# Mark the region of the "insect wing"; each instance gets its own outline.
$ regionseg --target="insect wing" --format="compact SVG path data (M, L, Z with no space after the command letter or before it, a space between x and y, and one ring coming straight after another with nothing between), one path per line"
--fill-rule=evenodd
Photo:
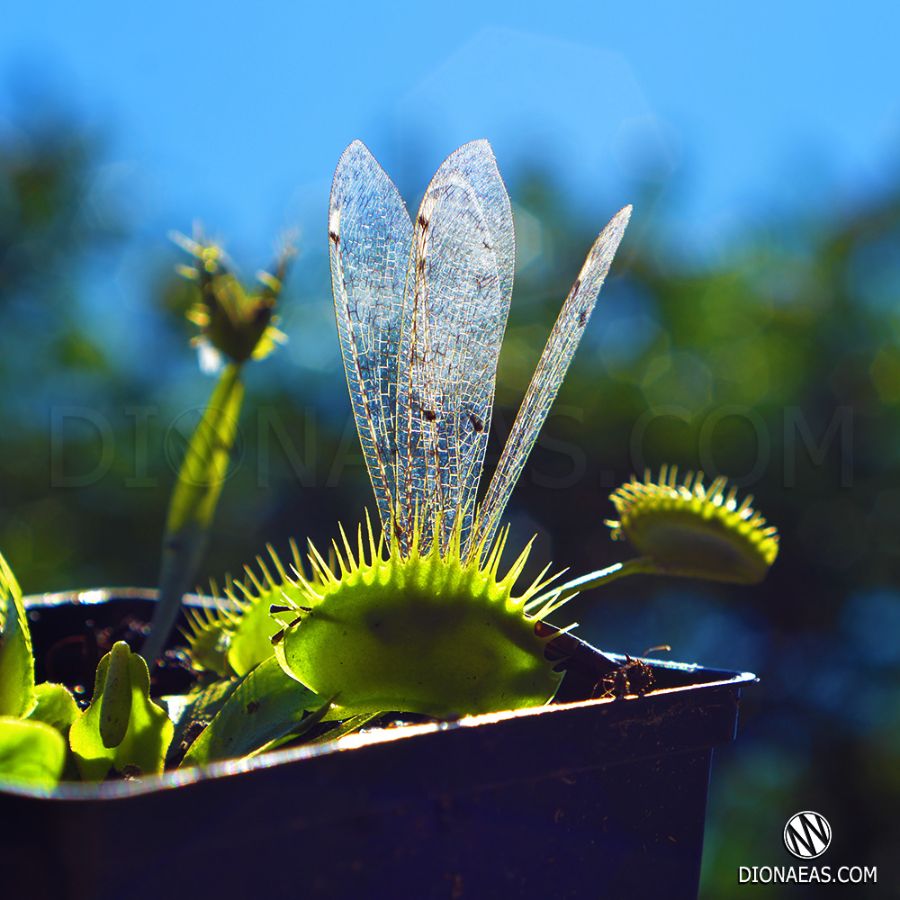
M400 545L404 545L417 515L423 549L430 545L436 523L440 523L439 541L444 549L458 524L463 542L467 540L490 426L497 362L509 308L514 260L511 213L508 198L487 142L476 142L459 149L439 169L426 192L414 225L413 254L408 274L398 389L398 453L397 486L402 515L398 517Z
M405 282L413 231L409 214L395 186L365 146L357 140L343 152L333 180L329 218L329 236L333 294L340 344L356 425L383 526L388 535L396 493L395 475L397 366Z
M485 140L479 140L463 145L450 156L436 173L435 182L445 175L462 177L470 186L479 204L491 238L491 242L497 261L501 303L509 305L513 287L515 256L514 224L508 194L489 143Z
M483 502L475 546L490 545L512 490L531 451L565 376L596 302L599 293L630 218L631 206L627 206L616 214L596 239L560 311L531 380Z

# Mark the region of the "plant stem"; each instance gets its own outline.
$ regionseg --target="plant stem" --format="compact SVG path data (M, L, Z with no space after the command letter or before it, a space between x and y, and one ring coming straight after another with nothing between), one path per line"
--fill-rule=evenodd
M159 581L159 598L151 624L150 632L141 652L151 667L162 652L180 610L183 595L191 587L208 542L209 530L226 475L244 393L240 364L232 363L224 367L201 420L192 436L179 472L169 508L163 544Z
M653 574L658 571L649 557L639 557L623 562L617 563L606 568L583 575L566 583L561 586L549 589L539 596L529 601L526 609L538 608L552 599L554 607L560 605L578 593L610 583L622 577L637 574Z

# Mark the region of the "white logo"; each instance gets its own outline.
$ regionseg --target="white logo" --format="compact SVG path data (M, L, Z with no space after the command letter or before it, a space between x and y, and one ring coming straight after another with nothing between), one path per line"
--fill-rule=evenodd
M796 857L803 859L811 859L821 856L829 847L832 837L832 832L830 824L821 814L811 811L802 811L792 816L785 825L783 838L786 849Z

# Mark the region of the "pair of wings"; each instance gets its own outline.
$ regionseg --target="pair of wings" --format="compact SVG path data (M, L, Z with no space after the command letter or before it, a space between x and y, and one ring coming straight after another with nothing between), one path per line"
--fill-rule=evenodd
M555 323L478 514L475 505L491 419L497 363L508 314L514 274L514 229L509 199L488 142L479 140L462 146L443 163L428 186L414 222L393 183L363 144L357 140L342 153L332 185L329 221L332 282L340 344L354 415L386 538L407 550L416 527L423 550L437 539L443 550L457 534L464 549L490 545L509 497L565 375L625 229L631 208L620 210L598 237Z

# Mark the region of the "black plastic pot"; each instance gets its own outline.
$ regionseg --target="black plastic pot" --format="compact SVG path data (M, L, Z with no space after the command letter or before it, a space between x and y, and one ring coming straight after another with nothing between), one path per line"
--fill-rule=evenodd
M713 748L734 739L741 688L755 676L654 661L655 692L639 699L571 701L590 694L608 659L567 635L561 639L572 658L560 702L543 708L474 717L451 723L417 725L373 731L330 744L286 750L133 782L65 785L49 797L17 790L0 791L0 819L7 833L0 843L0 873L4 896L38 898L308 897L395 898L694 898L698 889L708 781ZM125 616L149 621L152 591L92 591L31 599L32 627L38 656L62 636L83 633L85 619L111 627Z

